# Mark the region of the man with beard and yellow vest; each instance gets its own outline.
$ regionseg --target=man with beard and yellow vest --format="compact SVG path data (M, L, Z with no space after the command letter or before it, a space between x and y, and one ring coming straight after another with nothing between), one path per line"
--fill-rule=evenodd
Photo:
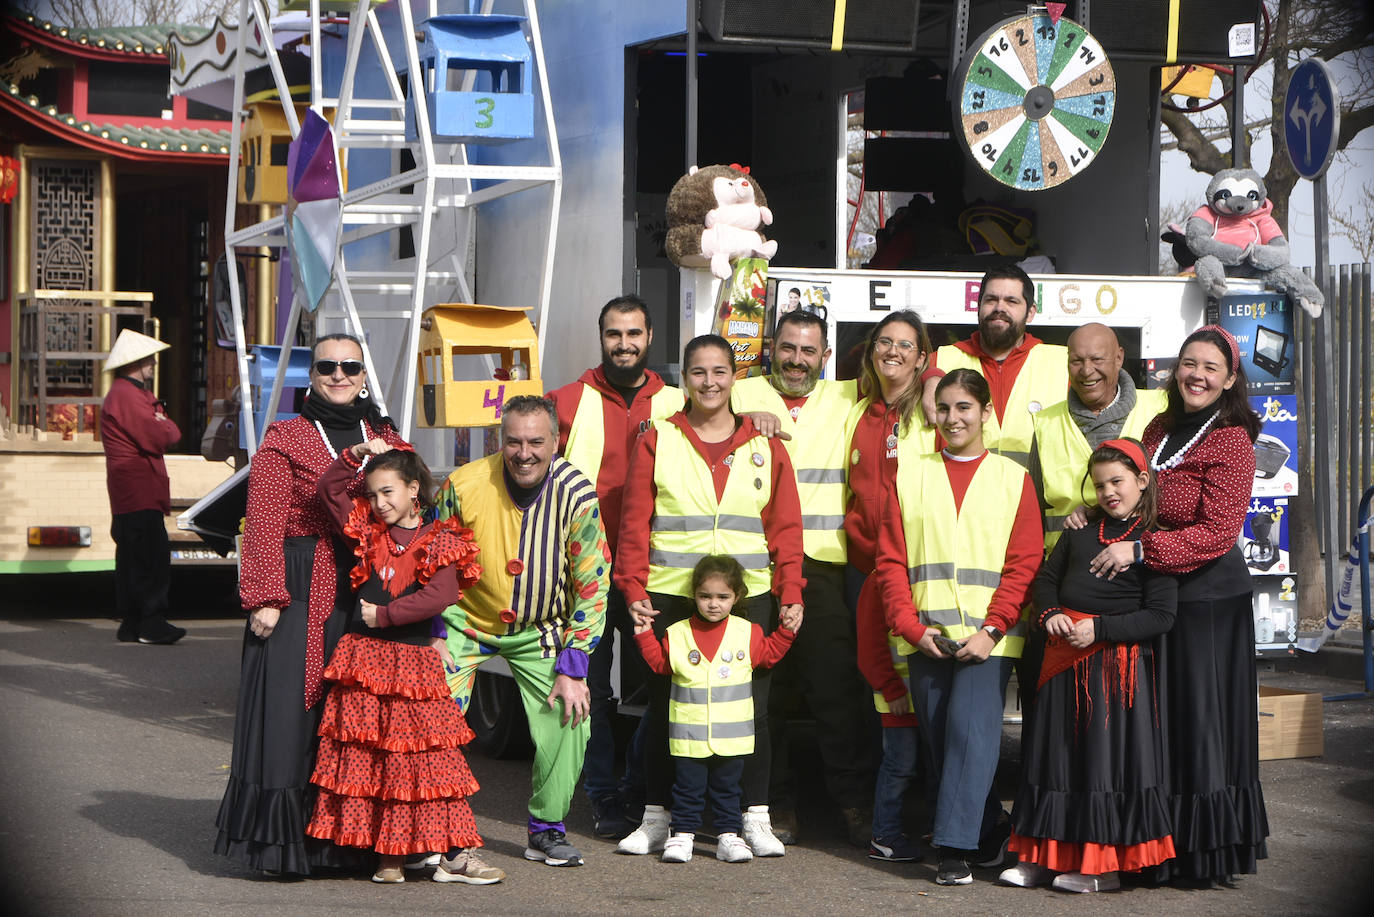
M730 395L733 410L750 415L765 434L776 431L788 435L784 442L794 466L803 522L803 603L807 610L807 626L774 674L773 710L785 709L789 695L798 695L818 724L817 733L827 792L842 810L851 842L862 847L870 840L869 813L875 768L869 695L858 669L855 624L845 602L846 539L844 529L848 437L843 434L857 398L856 381L821 380L819 375L831 356L826 322L813 312L798 310L784 314L775 331L771 375L737 380ZM775 715L770 719L774 747L770 806L774 831L785 844L796 838L795 792L786 754L785 716Z
M605 303L598 318L602 365L586 370L577 381L548 393L559 414L559 454L595 483L608 542L614 552L617 542L626 470L635 440L656 421L681 410L685 398L678 388L667 386L660 375L646 367L654 332L647 304L637 296L624 294ZM583 772L584 789L592 805L594 833L599 837L620 838L629 832L642 805L643 779L638 731L628 753L623 781L617 782L613 726L617 704L611 681L616 631L621 635L622 667L639 665L636 653L626 651L632 642L631 624L623 594L613 586L609 593L605 632L590 657L587 681L591 696L591 730Z
M1004 696L1014 660L1021 654L1026 624L1022 610L1042 557L1041 527L1034 489L1021 465L985 450L981 432L993 414L988 384L978 372L960 367L941 378L935 393L939 431L946 444L942 452L899 465L891 495L899 511L887 514L880 534L875 572L889 629L919 650L908 657L910 689L938 786L931 842L940 850L935 881L943 886L972 883L971 865L1000 865L1009 833L997 796L990 793L1000 751Z
M1025 331L1035 316L1035 286L1027 274L1015 265L990 269L981 279L977 330L969 340L938 348L931 368L925 371L923 405L929 423L936 424L933 391L940 376L956 368L968 368L980 372L989 384L994 412L985 429L985 448L1027 467L1034 430L1034 414L1064 400L1067 392L1066 347L1046 343Z
M1029 469L1044 513L1044 541L1046 556L1062 534L1065 519L1078 507L1097 505L1091 482L1085 482L1085 472L1091 452L1105 440L1129 437L1139 441L1147 424L1165 408L1165 390L1137 390L1129 374L1123 370L1124 352L1113 329L1099 323L1088 323L1075 330L1069 337L1067 351L1070 390L1067 399L1036 414L1034 422L1035 433Z

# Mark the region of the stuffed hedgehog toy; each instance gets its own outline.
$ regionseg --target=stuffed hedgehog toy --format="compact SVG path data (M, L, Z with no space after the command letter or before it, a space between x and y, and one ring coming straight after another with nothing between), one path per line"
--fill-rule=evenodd
M1276 291L1290 294L1314 319L1320 316L1325 298L1311 279L1289 264L1289 246L1279 226L1270 214L1272 209L1262 177L1252 169L1226 169L1217 172L1207 186L1207 204L1193 213L1185 224L1186 245L1197 258L1195 266L1196 278L1208 298L1218 299L1227 293L1226 275L1259 279Z
M675 183L668 198L666 211L668 230L665 246L668 257L676 266L690 268L709 267L716 277L727 280L731 275L731 261L741 257L773 258L777 249L777 241L766 241L759 231L760 225L769 225L774 221L763 191L750 176L748 168L733 164L694 167Z

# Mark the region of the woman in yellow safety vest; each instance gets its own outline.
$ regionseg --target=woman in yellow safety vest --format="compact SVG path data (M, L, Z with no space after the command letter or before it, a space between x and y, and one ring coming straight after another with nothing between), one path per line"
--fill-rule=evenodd
M691 578L694 565L704 556L721 553L735 557L744 569L748 597L739 605L742 615L768 632L775 619L778 602L785 611L802 605L802 517L794 473L783 442L761 436L747 417L734 415L729 404L736 366L729 342L716 335L700 335L684 349L682 386L689 399L684 410L658 422L638 439L627 471L620 535L612 576L634 615L653 616L655 635L661 639L668 626L693 614ZM669 835L668 803L674 778L667 740L669 682L665 677L652 676L645 737L646 807L641 826L619 843L620 852L642 854L662 849ZM755 855L783 855L784 847L772 833L767 807L769 760L767 723L768 671L754 672L755 750L746 763L742 783L744 805L743 836Z
M936 389L937 426L946 444L942 451L899 464L890 498L898 511L889 513L880 532L875 576L889 627L919 651L909 658L909 688L938 783L932 841L939 851L936 883L963 886L972 882L970 863L1000 862L1009 833L996 798L989 795L999 756L1005 688L1025 637L1021 613L1042 556L1042 535L1038 504L1030 478L1019 464L985 450L981 431L992 411L989 387L980 372L960 368L945 375Z

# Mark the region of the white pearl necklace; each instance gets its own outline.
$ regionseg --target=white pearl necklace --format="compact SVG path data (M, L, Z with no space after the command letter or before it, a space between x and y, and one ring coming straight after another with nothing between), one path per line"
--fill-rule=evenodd
M1219 415L1220 411L1216 411L1203 423L1196 433L1176 452L1166 461L1161 463L1159 459L1169 439L1168 434L1163 438L1151 458L1151 468L1157 471L1172 469L1181 463L1192 446L1202 439Z
M338 457L338 453L327 436L321 423L315 419L314 424L331 458L336 460ZM359 427L363 442L368 441L367 431L363 420L359 419ZM362 464L367 464L365 460Z

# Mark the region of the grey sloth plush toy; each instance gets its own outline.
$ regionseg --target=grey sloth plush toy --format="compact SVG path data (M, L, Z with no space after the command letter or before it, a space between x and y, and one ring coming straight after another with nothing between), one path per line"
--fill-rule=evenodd
M1185 228L1187 246L1197 257L1195 268L1196 279L1209 298L1218 299L1227 293L1227 276L1259 279L1276 291L1290 294L1314 319L1320 316L1324 303L1324 295L1311 279L1289 263L1290 249L1281 229L1271 215L1272 208L1262 177L1252 169L1227 169L1217 172L1207 186L1207 204L1190 215Z

